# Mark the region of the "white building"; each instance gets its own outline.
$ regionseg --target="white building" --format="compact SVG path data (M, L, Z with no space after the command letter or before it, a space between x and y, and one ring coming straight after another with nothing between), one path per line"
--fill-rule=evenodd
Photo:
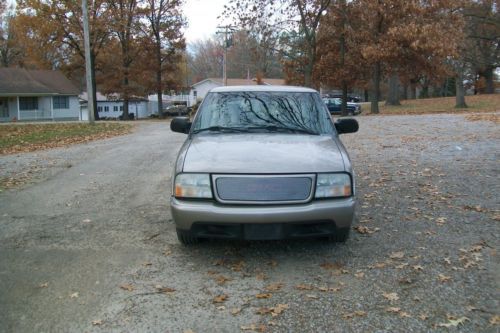
M54 120L79 120L80 108L78 100L78 90L60 71L44 70L28 70L20 68L0 68L0 121L13 121Z
M219 78L208 78L192 85L190 93L190 99L194 105L197 101L201 101L212 88L223 86L223 80ZM257 79L227 79L227 86L253 85L257 85ZM285 85L285 80L281 79L262 79L262 85Z
M104 95L98 92L96 94L97 106L97 110L101 119L117 119L123 114L123 101L117 94ZM135 119L148 118L154 113L149 103L147 99L138 97L134 97L129 99L129 115L133 114ZM82 120L85 120L89 117L86 113L87 93L85 92L80 95L80 98L85 106L82 113Z

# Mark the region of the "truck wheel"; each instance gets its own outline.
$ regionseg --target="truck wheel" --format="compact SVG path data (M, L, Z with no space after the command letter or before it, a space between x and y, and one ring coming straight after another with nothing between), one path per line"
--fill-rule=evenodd
M333 242L337 242L342 243L346 242L349 237L350 232L350 228L344 228L340 229L337 229L334 235L329 236L329 240Z
M190 232L188 232L177 230L177 237L180 242L184 245L190 245L197 244L199 241L199 239L193 236L192 236Z

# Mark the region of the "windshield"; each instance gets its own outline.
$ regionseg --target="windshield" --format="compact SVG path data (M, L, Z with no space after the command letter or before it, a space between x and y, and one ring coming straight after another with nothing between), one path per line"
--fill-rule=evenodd
M283 131L312 134L329 134L333 132L332 123L321 99L317 93L303 92L271 92L253 91L251 92L225 92L209 93L205 99L192 126L192 133L204 131L257 131L261 130L275 132Z

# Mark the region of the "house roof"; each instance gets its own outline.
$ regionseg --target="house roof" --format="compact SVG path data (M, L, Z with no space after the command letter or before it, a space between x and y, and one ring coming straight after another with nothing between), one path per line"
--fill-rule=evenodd
M227 81L227 86L234 86L253 85L257 85L257 81L255 78L248 80L250 79L236 79L228 78ZM284 79L271 79L263 78L262 80L265 86L266 85L284 85L286 84ZM211 81L222 86L223 84L223 79L221 78L208 78L204 80L203 80L192 85L193 87L201 84L208 81Z
M21 68L0 68L0 95L6 96L27 95L78 95L79 91L70 80L65 77L60 71L44 70L28 70Z

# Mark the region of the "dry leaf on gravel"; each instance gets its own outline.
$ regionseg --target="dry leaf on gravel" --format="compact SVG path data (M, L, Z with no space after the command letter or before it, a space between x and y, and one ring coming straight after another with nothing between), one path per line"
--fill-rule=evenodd
M411 318L411 315L406 312L403 311L399 313L399 316L402 318Z
M298 284L300 285L296 285L295 288L299 290L313 290L314 288L314 286L305 284Z
M259 299L267 299L272 297L272 294L270 293L260 293L255 296L255 297Z
M78 298L79 297L79 293L77 292L70 294L70 296L68 297L73 298Z
M48 282L44 282L44 283L39 284L39 288L47 288L48 286Z
M133 291L135 289L134 286L133 286L130 284L121 284L119 287L124 290L131 291Z
M492 325L499 325L500 323L500 315L494 315L494 316L490 318L489 323Z
M385 311L392 313L399 313L401 309L398 307L389 307L385 309L387 310Z
M214 298L212 301L214 303L222 303L226 301L228 297L226 294L221 294L223 295L219 295L215 297Z
M390 258L393 259L402 259L404 256L404 252L400 251L398 252L394 252L390 254Z
M440 217L436 219L436 224L440 225L444 225L445 224L447 219L444 217Z
M240 308L234 308L232 309L231 310L231 314L234 316L239 314L240 312L241 314L242 309Z
M283 283L279 282L277 283L270 284L264 288L266 289L264 290L269 291L278 291L282 289L283 285Z
M425 314L422 314L417 317L420 318L422 320L426 320L430 317L429 316Z
M364 311L359 310L351 313L347 313L342 316L345 319L350 319L356 316L361 317L366 316L366 312Z
M423 266L419 265L415 265L414 264L413 269L417 271L421 271L423 270Z
M91 321L92 325L97 326L99 326L103 324L103 321L100 319L96 320L93 320L92 323Z
M439 327L447 327L445 328L456 327L462 325L467 321L470 321L470 319L464 316L457 319L448 319L450 320L446 323L440 323L436 325Z
M222 285L226 283L227 281L231 281L231 278L228 278L222 275L219 275L215 277L215 282L216 280L217 284Z
M317 295L311 294L306 294L305 296L309 299L318 299L319 297Z
M285 310L289 308L289 305L287 304L279 304L273 307L262 307L257 310L256 313L262 315L271 314L271 316L275 317L279 315Z
M451 280L451 278L452 277L448 276L442 274L439 274L438 277L439 281L442 282L449 282L447 281Z
M390 301L395 301L399 300L399 298L397 294L398 293L393 292L391 293L383 293L383 297Z
M378 227L372 229L366 226L357 226L353 228L359 233L362 234L372 234L380 230L380 228L376 228Z
M167 293L175 292L176 290L172 288L166 287L160 285L156 285L155 287L158 292Z
M358 272L354 274L355 277L360 279L363 278L364 278L365 274L364 272Z

